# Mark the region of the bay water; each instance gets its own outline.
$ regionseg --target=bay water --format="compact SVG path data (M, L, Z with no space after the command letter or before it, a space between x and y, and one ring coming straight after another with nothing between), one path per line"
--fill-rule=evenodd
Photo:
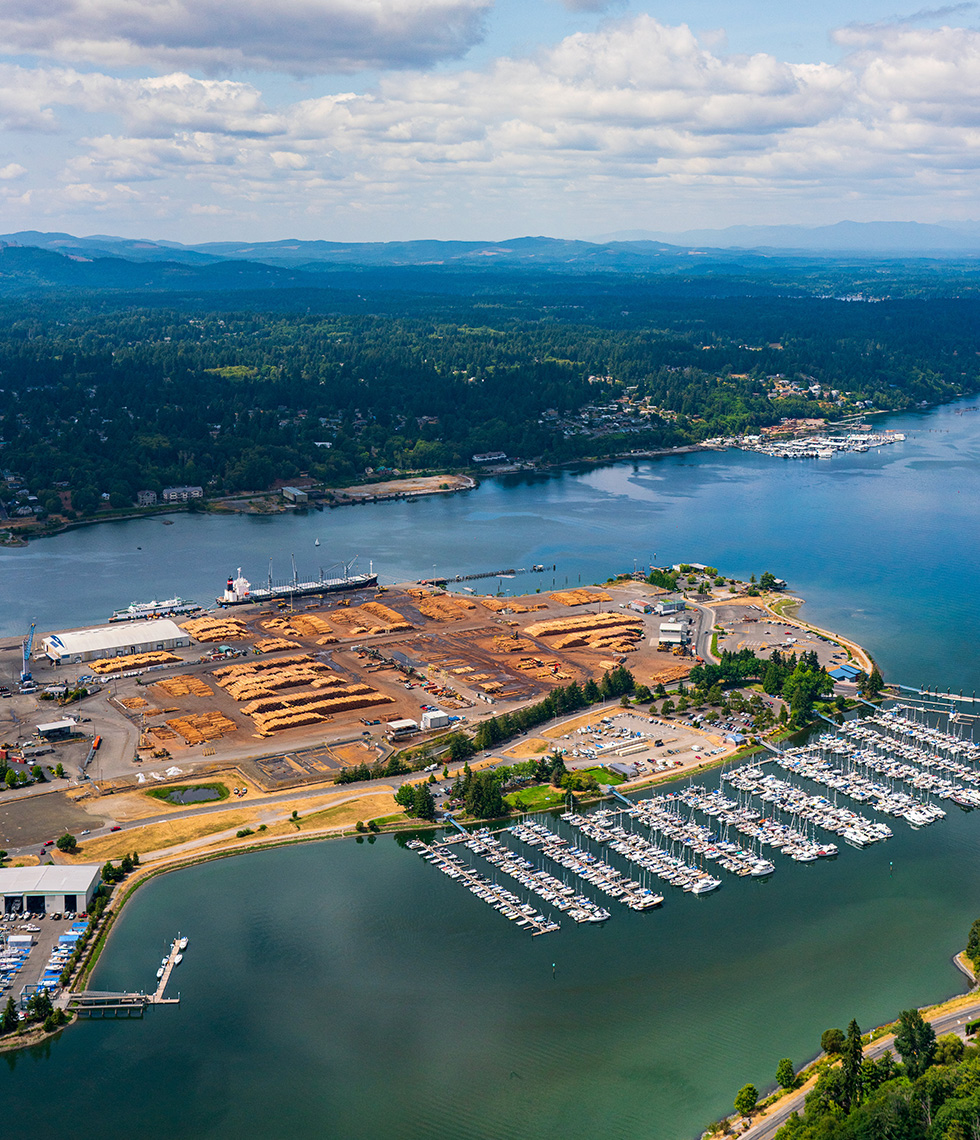
M317 843L227 859L154 879L128 905L92 982L99 989L153 988L156 966L179 929L192 943L172 982L183 1003L150 1011L145 1020L81 1024L37 1052L6 1056L0 1072L4 1127L13 1135L70 1131L77 1137L348 1137L686 1140L730 1107L736 1089L749 1080L766 1087L783 1055L798 1062L816 1052L821 1030L856 1017L865 1028L963 988L950 960L980 909L980 816L951 807L947 820L917 833L898 821L891 841L808 866L782 859L768 882L726 879L721 891L697 900L670 889L662 911L637 915L619 906L601 929L564 922L560 933L532 939L391 838ZM980 689L973 577L980 552L980 418L959 405L886 421L910 438L879 451L797 463L737 452L709 453L486 481L473 493L265 519L189 515L82 529L0 554L0 630L14 635L36 618L44 630L98 621L129 600L180 594L208 601L238 565L259 582L272 554L282 575L293 552L301 571L318 567L320 549L334 558L372 558L384 581L554 563L556 572L500 582L507 592L592 581L639 564L702 560L738 576L770 569L807 597L806 617L867 645L890 680Z

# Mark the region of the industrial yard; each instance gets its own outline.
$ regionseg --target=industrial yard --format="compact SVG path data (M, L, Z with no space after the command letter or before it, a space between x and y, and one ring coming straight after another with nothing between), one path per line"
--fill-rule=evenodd
M685 676L695 660L683 646L660 646L660 618L652 612L659 590L633 581L603 588L583 587L517 598L446 592L424 585L406 585L296 600L288 604L243 605L174 620L85 629L41 636L31 662L35 692L0 703L0 738L11 745L37 742L36 726L57 716L76 720L62 740L50 742L70 778L88 777L109 788L148 785L235 763L269 789L326 780L342 766L383 759L397 742L421 743L447 729L537 700L557 684L584 683L625 662L642 685ZM0 652L0 667L15 687L17 654ZM92 695L57 708L65 692L84 687ZM15 651L21 644L12 640L1 647ZM98 734L102 747L90 748Z

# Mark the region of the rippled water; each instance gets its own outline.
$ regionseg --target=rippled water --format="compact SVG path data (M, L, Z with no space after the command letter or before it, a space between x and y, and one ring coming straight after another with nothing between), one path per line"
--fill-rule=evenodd
M873 651L888 675L909 682L980 688L980 670L970 636L964 635L976 618L974 570L980 562L980 412L962 412L963 404L883 421L911 435L905 443L828 460L784 461L742 452L711 452L574 471L486 480L475 492L275 517L178 515L169 527L157 519L91 526L0 553L0 634L20 633L35 618L44 631L101 621L130 601L182 595L209 604L239 565L255 583L266 577L271 556L276 576L288 577L293 553L301 574L359 554L362 568L372 559L384 582L556 563L558 571L483 582L482 588L519 592L605 578L612 571L685 560L702 561L742 576L770 569L809 599L809 617L855 637Z
M980 815L952 808L945 822L915 833L900 822L888 843L809 866L782 859L769 882L734 880L702 900L670 891L662 911L638 915L619 908L604 928L575 928L533 940L394 841L321 843L225 860L155 879L129 905L93 982L100 988L151 987L157 962L178 928L191 935L191 948L173 978L183 1004L151 1011L144 1022L82 1024L38 1056L22 1055L0 1067L4 1127L14 1136L44 1128L77 1136L334 1137L684 1140L727 1109L746 1080L765 1087L783 1055L798 1062L815 1052L822 1029L856 1018L866 1027L961 988L950 960L980 909ZM867 644L892 679L980 687L974 646L980 416L950 408L890 421L913 438L880 452L799 464L725 452L485 483L473 494L265 520L182 517L170 528L151 520L86 529L0 555L0 623L11 633L35 615L46 628L97 620L131 599L182 593L205 601L238 564L260 579L270 553L313 567L314 537L338 556L372 556L386 580L557 562L558 573L503 584L513 590L588 581L639 562L706 561L740 574L772 569L809 598L808 616Z
M803 866L782 858L769 882L727 879L718 892L698 900L671 889L661 911L637 915L620 906L602 929L564 922L560 933L532 939L395 841L322 843L224 860L154 880L130 903L93 982L99 988L150 988L157 962L178 929L190 935L190 947L171 984L181 992L182 1006L152 1010L144 1022L88 1023L70 1031L41 1059L22 1055L0 1079L9 1134L26 1135L40 1103L53 1134L68 1128L81 1140L107 1135L234 1137L245 1133L272 1137L527 1138L670 1140L697 1135L746 1081L769 1084L781 1056L800 1061L815 1052L822 1029L856 1018L866 1027L892 1017L900 1009L960 990L960 978L948 959L961 945L978 908L980 816L953 809L947 821L921 833L896 824L893 840L862 852L845 846L838 860Z

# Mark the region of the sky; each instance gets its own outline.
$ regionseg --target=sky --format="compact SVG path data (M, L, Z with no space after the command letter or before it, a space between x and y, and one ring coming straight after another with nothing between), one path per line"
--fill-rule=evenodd
M626 230L670 231L741 224L830 224L844 219L936 222L980 219L980 3L898 9L885 0L755 0L150 0L5 0L0 7L0 232L28 229L188 242L293 238L356 241L439 239L498 240L528 234L583 238Z

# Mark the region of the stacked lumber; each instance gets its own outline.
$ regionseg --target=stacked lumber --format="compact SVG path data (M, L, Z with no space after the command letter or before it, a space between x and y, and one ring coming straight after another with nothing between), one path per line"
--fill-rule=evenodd
M306 637L312 638L325 637L318 644L335 643L337 640L328 621L316 615L297 614L286 617L276 617L261 623L266 630L287 636Z
M181 627L199 642L224 642L244 639L247 635L247 627L241 619L219 615L209 615L183 622Z
M573 617L549 619L528 625L525 632L531 637L558 637L554 648L559 649L581 646L591 646L596 642L614 635L621 637L627 636L627 631L636 631L637 636L642 636L642 619L637 615L632 617L619 613L597 613Z
M171 740L176 738L176 733L165 725L158 725L150 728L149 732L161 740Z
M441 621L457 621L469 616L469 611L476 609L476 604L468 599L454 595L442 594L435 594L420 590L409 590L410 595L417 598L417 607L422 614L431 619Z
M255 641L254 648L260 653L268 653L291 649L301 648L299 643L281 638L266 638Z
M176 697L191 695L206 697L211 695L213 691L205 682L196 677L189 675L178 675L155 682L155 686L163 690L171 696Z
M243 711L250 715L261 735L269 735L277 731L316 723L330 719L333 714L369 707L391 702L391 698L362 685L351 685L345 690L325 695L321 693L293 693L281 696L275 708L253 708L253 705L266 705L271 702L255 702L241 706Z
M338 609L330 615L332 621L341 627L345 636L369 635L413 629L412 624L406 620L402 614L380 603L372 601L359 606Z
M517 662L517 667L523 671L528 673L537 680L548 681L567 679L569 675L563 672L560 667L560 662L556 660L545 660L534 657L526 657Z
M216 739L237 730L236 723L220 712L213 711L171 719L166 722L166 726L182 737L189 746Z
M610 595L602 591L583 588L575 588L568 590L558 591L551 594L551 599L563 605L574 606L610 601Z
M178 657L168 651L155 651L147 653L94 660L86 663L93 672L103 675L115 672L141 668L153 665L175 663L181 661Z
M141 697L120 698L119 703L130 710L144 709L148 707L148 702Z

